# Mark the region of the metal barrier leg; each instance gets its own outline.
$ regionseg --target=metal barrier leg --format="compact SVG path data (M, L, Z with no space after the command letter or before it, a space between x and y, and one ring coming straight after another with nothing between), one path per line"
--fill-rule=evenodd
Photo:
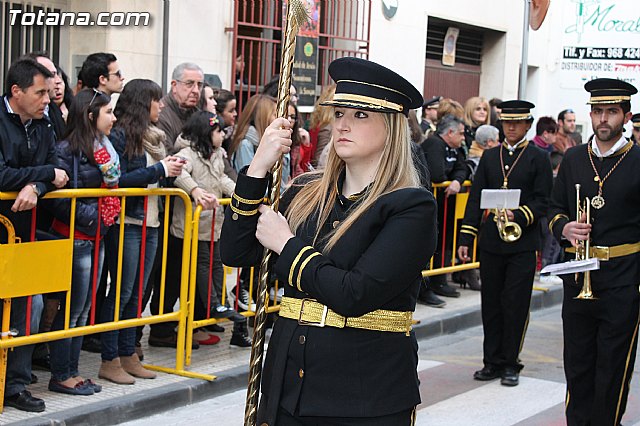
M2 349L0 352L0 413L3 413L6 381L8 349ZM2 340L10 339L10 324L11 299L3 299L3 306L2 329Z

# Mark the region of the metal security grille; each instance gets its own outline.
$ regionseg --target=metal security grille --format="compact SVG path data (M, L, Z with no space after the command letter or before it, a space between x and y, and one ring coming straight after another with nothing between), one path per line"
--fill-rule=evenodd
M282 21L286 3L282 0L234 0L233 50L237 58L232 63L232 91L237 95L239 111L250 96L260 92L265 84L279 72L281 53ZM369 47L369 35L371 12L371 0L321 0L320 4L318 49L319 53L317 91L318 95L322 87L330 83L330 78L326 71L329 63L336 58L346 56L368 57Z
M428 23L427 36L427 45L426 58L441 61L442 57L445 36L449 27L456 27L460 30L456 45L456 63L481 66L483 43L484 35L482 31L472 29L456 23L430 18Z
M41 4L0 0L0 43L1 47L0 56L0 86L4 93L4 77L12 61L23 54L34 51L47 51L54 62L59 63L60 48L60 26L41 26L37 25L21 26L19 15L14 26L10 24L10 10L20 10L24 13L33 13L37 14L41 11L48 12L61 12L61 10Z

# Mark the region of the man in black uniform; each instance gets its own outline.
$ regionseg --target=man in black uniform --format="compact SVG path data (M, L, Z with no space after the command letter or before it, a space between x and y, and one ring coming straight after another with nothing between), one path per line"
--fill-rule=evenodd
M631 140L635 142L636 144L640 144L640 113L637 113L633 115L631 119L632 123L632 133Z
M629 83L614 79L596 79L585 84L585 89L590 92L591 118L594 135L586 144L570 149L565 155L554 186L549 210L550 230L566 249L566 261L574 257L576 241L590 239L590 257L600 258L600 270L590 272L592 290L596 300L575 299L582 287L584 274L579 274L577 282L574 274L562 276L564 283L563 320L564 342L564 367L567 384L566 413L568 425L619 425L625 409L636 353L639 309L640 255L640 178L637 171L640 166L640 148L623 136L623 126L631 119L630 98L638 90ZM576 201L576 184L580 185L581 203L588 196L591 207L591 224L586 224L584 214L577 222Z
M437 119L437 109L438 111L440 100L443 98L440 96L436 96L424 102L422 108L422 120L420 124L422 131L426 139L430 136L435 133L436 129Z
M521 228L521 237L512 242L506 242L500 237L493 212L489 214L479 236L478 253L482 285L481 300L484 335L484 367L473 375L476 380L490 380L501 377L501 385L516 386L519 382L519 372L523 367L518 358L526 329L536 264L536 251L539 247L538 220L546 214L548 199L552 185L552 171L548 155L524 138L533 121L530 109L535 106L527 101L516 100L503 102L498 106L501 110L501 120L506 140L498 147L485 151L479 163L467 205L459 239L458 256L463 260L468 260L483 217L483 210L479 209L482 189L521 189L519 209L506 211L506 217Z

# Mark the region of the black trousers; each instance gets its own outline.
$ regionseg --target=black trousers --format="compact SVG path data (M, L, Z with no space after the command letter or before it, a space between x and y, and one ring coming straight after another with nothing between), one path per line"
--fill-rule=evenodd
M514 368L519 371L523 367L518 358L523 343L528 321L530 303L536 264L536 251L531 251L512 254L495 254L480 250L479 255L482 286L481 293L481 302L484 337L483 349L484 355L484 365L499 368Z
M367 418L326 417L305 417L296 415L292 415L282 408L279 408L276 426L387 426L391 425L398 426L413 426L415 423L415 409L403 411L399 413L384 416Z
M581 425L619 425L626 408L628 394L636 356L640 301L640 297L637 284L595 291L596 300L577 300L573 298L580 292L580 287L565 284L562 315L564 340L564 366L567 385L566 416L568 426Z

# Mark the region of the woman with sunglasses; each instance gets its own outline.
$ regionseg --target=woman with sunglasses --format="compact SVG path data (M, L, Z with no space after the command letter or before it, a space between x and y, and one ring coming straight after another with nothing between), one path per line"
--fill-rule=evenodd
M335 95L323 104L333 107L332 142L325 171L300 175L282 196L279 214L261 203L267 189L270 169L282 154L289 152L291 145L291 126L287 119L278 118L267 128L248 169L238 179L231 206L227 211L221 238L222 259L225 264L244 267L259 265L264 246L276 254L273 270L285 289L265 360L258 422L277 425L335 424L348 425L411 425L420 399L417 371L417 340L411 330L411 320L422 278L421 271L434 252L436 240L436 205L432 194L422 187L413 163L407 113L422 105L422 95L411 84L395 72L372 62L356 58L340 58L329 65L329 73L337 83Z
M56 147L59 163L70 177L67 188L84 188L117 187L120 177L120 159L108 138L115 120L109 97L93 89L84 89L77 94L69 112L66 137ZM86 325L91 306L93 277L100 277L104 256L102 239L120 211L119 199L115 197L102 198L77 198L75 217L73 262L71 292L60 294L60 304L52 324L51 331L65 329L66 304L70 304L69 329ZM78 370L78 365L83 336L51 341L49 345L51 377L48 387L50 391L73 395L91 395L101 391L101 386L81 376ZM52 225L52 234L65 238L70 236L71 201L67 199L50 200L55 218Z

